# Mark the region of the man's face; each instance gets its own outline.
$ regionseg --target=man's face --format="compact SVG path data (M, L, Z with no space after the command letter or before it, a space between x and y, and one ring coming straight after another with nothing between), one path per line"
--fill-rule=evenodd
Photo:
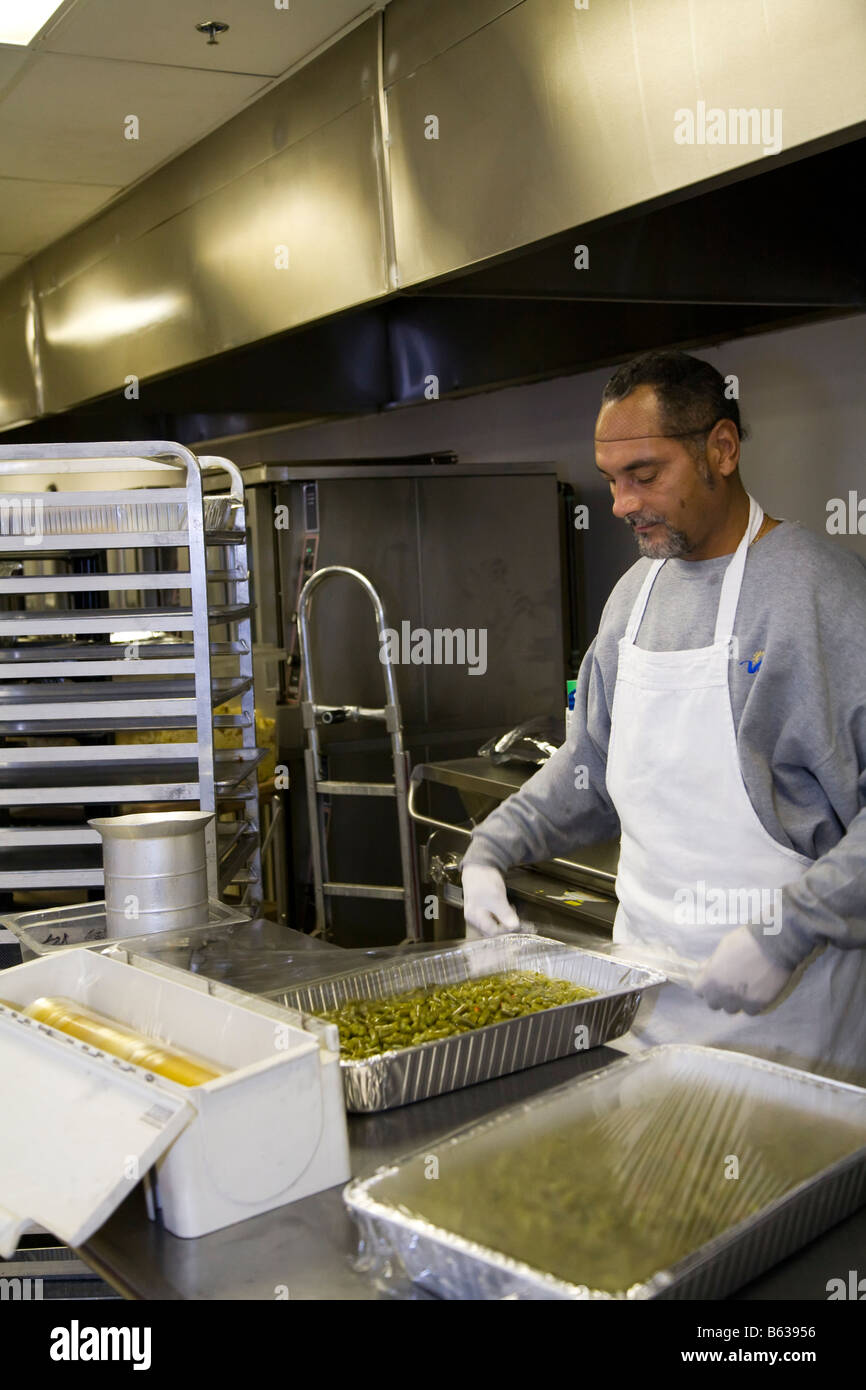
M632 527L641 555L655 559L686 557L702 548L720 515L720 500L715 466L718 451L709 448L705 459L697 459L687 446L707 443L699 438L667 438L654 388L642 385L622 400L602 406L596 425L595 450L597 467L610 485L614 515Z

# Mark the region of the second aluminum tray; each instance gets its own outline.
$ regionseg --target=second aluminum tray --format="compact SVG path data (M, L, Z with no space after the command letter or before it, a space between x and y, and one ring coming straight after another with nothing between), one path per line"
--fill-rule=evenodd
M505 971L536 971L598 991L598 997L560 1006L446 1038L360 1060L341 1060L347 1109L354 1112L382 1111L445 1093L598 1046L628 1032L644 992L664 984L666 976L656 971L533 935L511 934L477 941L371 970L350 973L295 989L272 993L283 1006L314 1014L329 1011L354 998L383 998L420 988L440 986Z
M16 914L0 915L0 927L12 932L19 942L23 963L65 948L125 946L129 940L139 944L144 938L130 934L129 939L108 937L105 905L103 901L39 909ZM208 921L202 926L215 927L249 921L249 914L240 909L212 899L208 908ZM158 940L167 933L154 933L152 939Z
M653 1047L464 1127L434 1145L408 1155L345 1188L344 1200L362 1229L363 1268L393 1293L412 1281L441 1298L463 1300L576 1300L719 1299L738 1289L858 1209L866 1196L866 1090L720 1048L668 1043ZM569 1266L556 1275L542 1265L525 1262L530 1248ZM610 1262L629 1275L596 1288L593 1275ZM485 1213L470 1195L480 1180L492 1200ZM478 1226L491 1231L491 1207L498 1232L493 1243L481 1243ZM681 1238L673 1244L659 1228L659 1212L669 1212L666 1226ZM846 1275L845 1268L829 1269L815 1279L823 1298L827 1274ZM431 1213L450 1207L455 1216L441 1225ZM544 1150L544 1139L558 1133L566 1141ZM433 1156L440 1182L425 1182ZM718 1233L707 1237L708 1210ZM684 1252L670 1262L676 1243Z

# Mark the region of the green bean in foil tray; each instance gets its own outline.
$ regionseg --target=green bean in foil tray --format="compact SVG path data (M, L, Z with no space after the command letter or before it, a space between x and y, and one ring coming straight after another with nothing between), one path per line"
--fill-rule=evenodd
M598 992L561 979L553 979L538 972L516 971L491 975L448 985L417 990L382 999L353 999L319 1016L339 1026L342 1057L357 1060L443 1038L562 1005L594 997Z

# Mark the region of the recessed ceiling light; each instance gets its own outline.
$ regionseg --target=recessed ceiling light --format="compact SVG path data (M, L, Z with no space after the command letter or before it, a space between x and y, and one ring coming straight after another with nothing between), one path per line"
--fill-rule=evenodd
M48 20L61 5L62 0L0 0L0 43L11 45L26 46L44 26Z

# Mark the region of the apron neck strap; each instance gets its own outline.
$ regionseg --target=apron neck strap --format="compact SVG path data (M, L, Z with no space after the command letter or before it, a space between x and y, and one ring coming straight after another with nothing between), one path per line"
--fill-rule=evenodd
M750 507L748 524L735 553L724 574L713 642L726 641L732 639L735 620L749 546L761 527L764 517L763 510L754 498L749 496Z
M764 517L763 510L753 497L749 496L749 518L745 532L724 574L713 642L732 638L734 624L749 546L761 527ZM647 573L632 610L624 636L625 642L629 645L634 644L654 582L665 560L659 559L653 561Z
M627 645L633 645L649 598L650 592L659 571L665 562L662 558L652 562L631 612L624 636Z

